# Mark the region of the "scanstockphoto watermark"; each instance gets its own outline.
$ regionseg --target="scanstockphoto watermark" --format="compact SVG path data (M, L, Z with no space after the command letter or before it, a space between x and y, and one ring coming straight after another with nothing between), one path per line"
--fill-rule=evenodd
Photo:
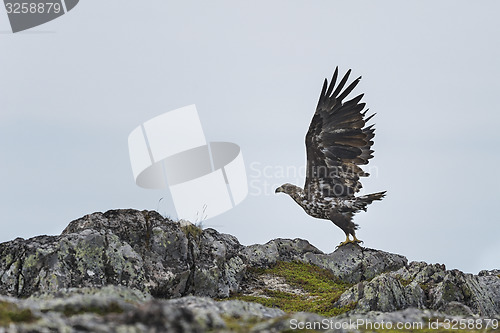
M294 165L266 165L259 162L255 161L250 163L248 172L249 184L249 195L256 196L267 196L275 194L275 189L280 186L285 182L293 183L301 186L307 177L332 178L340 177L353 179L369 175L376 178L378 177L379 171L377 166L366 166L362 169L356 166L348 167L329 167L321 166L308 169L306 165L298 167Z
M425 328L432 330L464 330L468 331L473 330L484 330L491 329L495 330L499 328L499 323L498 319L477 318L464 319L446 319L442 320L436 319L430 319L426 322L422 321L414 322L396 322L380 320L381 321L373 321L360 318L355 320L351 319L344 321L338 321L326 318L320 321L300 321L296 319L291 319L289 324L290 330L356 330L360 329L367 330L421 330Z
M320 321L300 321L296 319L290 319L290 329L293 330L351 330L365 329L370 330L421 330L424 326L424 322L395 322L380 320L382 321L368 321L364 319L360 319L343 321L338 321L326 318Z

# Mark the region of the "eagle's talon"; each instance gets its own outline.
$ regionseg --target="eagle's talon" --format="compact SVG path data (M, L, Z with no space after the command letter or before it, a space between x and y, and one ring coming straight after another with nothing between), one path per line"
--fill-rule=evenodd
M360 244L364 241L357 239L355 235L352 235L353 237L352 241L347 233L346 235L346 240L340 243L336 248L337 249L342 246L351 243L356 244Z
M351 242L358 244L364 243L363 241L358 239L354 236L352 237L354 238Z
M353 243L352 242L351 240L347 240L343 242L341 242L338 246L337 244L336 249L340 247L349 243Z
M340 243L336 248L336 249L340 247L349 243L355 243L357 240L359 243L359 240L354 236L353 235L354 239L352 240L350 239L349 234L346 234L346 240Z

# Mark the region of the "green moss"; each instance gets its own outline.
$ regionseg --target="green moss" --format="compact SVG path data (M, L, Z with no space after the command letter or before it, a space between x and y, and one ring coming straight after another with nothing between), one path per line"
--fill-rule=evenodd
M430 291L431 287L429 284L422 283L418 283L420 287L426 294Z
M23 266L27 268L29 268L35 266L38 262L38 253L37 251L36 255L31 254L26 257L23 263Z
M2 258L5 264L4 263L4 267L6 267L10 265L13 261L13 258L11 254L9 253Z
M347 306L338 308L333 305L339 298L342 293L348 289L351 285L340 281L329 271L310 264L295 262L280 262L271 268L267 269L249 269L249 273L259 276L265 274L283 278L288 285L303 290L304 294L298 294L281 291L265 289L263 296L234 295L230 298L259 303L265 306L279 308L286 312L295 312L304 311L311 312L326 316L334 316L348 311L354 308L356 304L352 303Z
M186 236L191 236L195 238L197 238L202 234L203 230L203 229L193 224L188 224L181 226L181 228L182 232L183 231Z
M412 281L412 279L408 278L409 279L405 279L400 276L397 277L402 286L405 287L409 285Z
M117 303L113 302L108 305L104 307L91 306L82 308L75 308L71 306L65 306L63 312L65 316L71 316L79 314L88 313L94 313L102 316L111 313L121 313L124 311L123 310Z
M19 309L15 304L8 302L4 301L0 301L0 326L6 326L11 323L26 322L31 322L37 319L36 318L29 309Z
M79 242L76 247L75 250L75 256L78 260L79 258L85 261L101 260L103 251L103 247L98 245L98 244L91 242Z
M443 282L442 292L442 296L443 300L448 302L451 301L457 300L457 295L460 295L462 292L466 298L468 293L470 297L470 291L462 290L454 284L449 281L445 281L447 282Z
M230 332L243 333L249 332L254 325L260 322L259 318L253 317L251 318L246 320L242 320L242 318L236 318L231 316L223 315L221 316L225 323L227 328Z

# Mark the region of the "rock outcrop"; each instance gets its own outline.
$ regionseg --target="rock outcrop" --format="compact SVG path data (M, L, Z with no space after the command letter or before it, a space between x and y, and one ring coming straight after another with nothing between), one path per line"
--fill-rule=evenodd
M363 248L359 246L350 244L339 248L334 252L330 254L324 254L305 240L299 239L292 240L286 239L275 239L263 245L258 244L246 247L242 252L248 264L253 267L268 267L273 265L280 261L298 261L312 264L330 271L341 280L350 283L355 283L373 278L377 275L384 272L396 270L407 265L407 259L403 256L372 249Z
M26 240L18 238L10 242L0 244L0 294L21 297L27 297L38 291L46 292L55 291L62 288L81 287L98 287L108 285L120 285L145 291L156 297L169 298L191 294L200 296L227 297L232 292L236 292L245 270L243 257L240 253L243 248L235 237L219 233L212 229L202 231L193 226L183 227L179 224L165 219L156 212L129 210L115 210L104 213L95 213L71 222L60 236L41 236Z
M500 276L484 272L480 275L466 274L457 270L446 270L444 265L435 264L431 265L421 262L413 262L408 265L397 270L380 274L371 280L357 284L343 294L337 303L340 306L353 302L357 302L356 312L377 311L388 312L412 307L432 309L455 315L472 315L476 314L488 317L492 317L500 314Z
M280 261L299 261L327 269L342 280L352 283L370 279L381 273L405 267L407 260L402 256L356 246L345 246L330 254L325 254L304 240L275 239L263 245L242 246L234 236L219 233L213 229L202 230L191 224L183 225L164 218L154 211L112 210L105 213L93 213L71 222L60 236L40 236L25 240L20 238L0 244L0 294L18 297L27 297L36 292L46 292L75 287L98 287L108 285L121 285L147 292L156 297L169 298L191 295L224 298L238 291L247 267L269 267Z
M289 329L294 320L322 321L325 317L309 313L286 313L279 309L239 300L223 300L240 295L261 303L276 306L268 295L285 294L318 301L318 294L311 294L306 287L308 282L287 281L286 276L272 273L272 268L283 262L298 263L329 273L320 277L337 280L340 287L332 286L338 296L326 298L339 316L329 319L336 323L343 323L349 318L382 318L417 319L450 317L465 318L498 318L500 314L500 270L482 271L477 275L466 274L456 270L446 270L445 265L408 262L404 256L348 244L327 255L305 240L275 239L263 245L242 246L235 237L210 229L202 230L192 224L175 222L164 218L155 211L113 210L105 213L94 213L71 222L60 236L40 236L25 240L20 238L0 244L0 296L0 314L4 306L8 313L24 313L24 319L19 324L12 318L3 323L0 315L0 330L7 323L19 331L29 331L37 325L47 330L71 329L75 330L106 331L120 329L127 331L161 331L166 327L173 331L197 332L230 329L232 325L266 331Z

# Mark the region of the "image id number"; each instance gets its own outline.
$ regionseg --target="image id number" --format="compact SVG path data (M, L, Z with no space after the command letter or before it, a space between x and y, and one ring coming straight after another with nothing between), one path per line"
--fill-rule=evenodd
M46 2L48 3L4 3L8 14L25 14L29 13L33 14L38 13L38 14L47 13L56 13L56 14L61 12L61 5L58 3L52 3Z

